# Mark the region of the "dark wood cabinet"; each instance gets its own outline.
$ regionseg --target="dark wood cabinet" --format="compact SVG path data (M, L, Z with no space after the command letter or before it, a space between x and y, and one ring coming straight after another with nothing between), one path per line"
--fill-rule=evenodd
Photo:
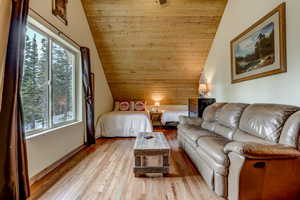
M190 98L189 101L189 117L202 117L204 111L206 107L216 102L217 101L213 98Z

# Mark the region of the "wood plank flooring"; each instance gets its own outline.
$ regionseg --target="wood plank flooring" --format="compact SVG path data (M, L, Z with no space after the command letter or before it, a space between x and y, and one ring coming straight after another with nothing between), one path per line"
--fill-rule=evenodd
M220 200L223 198L218 198L207 186L188 157L178 146L176 139L176 131L168 131L165 133L172 149L170 175L167 177L145 178L135 178L133 172L133 164L134 158L133 154L134 138L118 139L99 139L94 146L83 150L58 168L31 186L31 196L30 200L211 200Z

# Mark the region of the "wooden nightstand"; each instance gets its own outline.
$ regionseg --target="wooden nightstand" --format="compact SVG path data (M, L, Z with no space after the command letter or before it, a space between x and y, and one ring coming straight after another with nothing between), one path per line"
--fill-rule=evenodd
M152 122L153 127L161 127L162 125L161 121L162 113L163 112L150 112L150 118Z

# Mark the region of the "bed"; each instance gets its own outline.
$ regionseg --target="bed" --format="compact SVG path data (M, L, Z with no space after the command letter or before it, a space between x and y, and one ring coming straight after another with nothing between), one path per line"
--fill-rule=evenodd
M184 116L188 116L188 111L186 110L162 110L162 114L161 121L164 126L166 126L170 124L175 125L173 124L177 124L179 121L179 116L183 115Z
M149 112L147 111L115 111L104 114L100 117L97 124L96 131L96 136L99 137L136 137L139 132L152 132L153 130L152 124L150 120Z

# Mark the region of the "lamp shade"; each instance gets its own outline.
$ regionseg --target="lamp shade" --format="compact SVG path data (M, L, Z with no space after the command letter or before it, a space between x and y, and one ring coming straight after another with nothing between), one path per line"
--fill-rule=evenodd
M207 84L207 80L205 76L205 74L206 73L202 72L200 74L199 84Z
M204 72L201 72L200 76L199 85L198 91L200 96L201 97L205 97L208 92L209 92L208 89L207 80L205 76Z
M155 102L155 106L158 106L156 107L160 106L160 102Z

